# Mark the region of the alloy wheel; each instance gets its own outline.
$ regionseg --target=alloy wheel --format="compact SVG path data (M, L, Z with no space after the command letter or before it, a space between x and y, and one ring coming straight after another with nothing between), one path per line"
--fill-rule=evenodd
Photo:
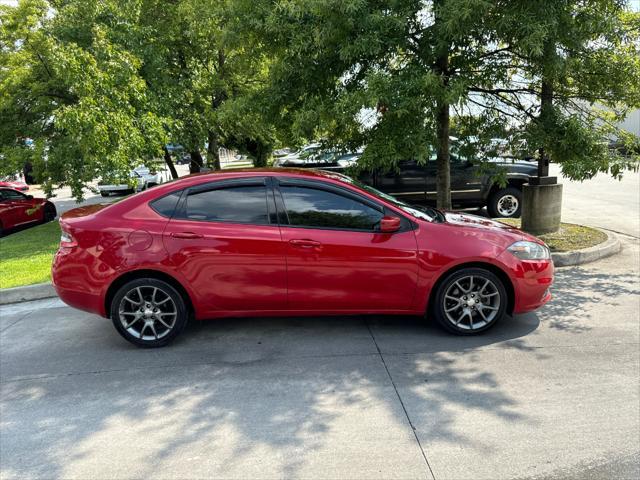
M488 278L470 275L459 278L450 285L445 292L443 309L447 319L454 327L464 330L473 330L481 328L489 324L494 320L500 309L500 293L497 286Z
M158 340L168 335L174 328L178 315L178 309L170 294L161 288L154 286L138 286L128 291L122 298L118 310L118 318L123 328L135 338L142 340Z

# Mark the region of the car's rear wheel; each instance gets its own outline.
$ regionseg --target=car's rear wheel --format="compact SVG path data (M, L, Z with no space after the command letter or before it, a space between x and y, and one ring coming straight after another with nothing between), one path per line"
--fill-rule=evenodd
M163 281L152 278L142 278L128 282L117 291L111 303L110 315L115 327L124 338L135 345L143 347L159 347L168 344L183 330L188 318L188 312L184 300L179 292L171 285Z
M432 307L433 314L440 325L450 332L461 335L473 335L487 330L504 317L508 302L507 294L504 284L493 272L480 268L465 268L448 275L439 286L435 296L435 303Z
M490 197L487 206L488 214L493 218L516 218L520 217L522 208L522 194L520 190L514 187L508 187L495 191Z

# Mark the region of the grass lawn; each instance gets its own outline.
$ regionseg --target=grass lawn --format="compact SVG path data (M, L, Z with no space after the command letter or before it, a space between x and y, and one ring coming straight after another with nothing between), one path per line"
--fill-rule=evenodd
M560 228L557 232L537 236L546 243L552 252L563 252L577 250L597 245L606 241L607 237L603 232L589 227L573 224L565 223L561 223ZM519 228L521 223L520 219L510 219L500 218L499 221L512 225Z
M58 247L60 236L60 230L58 221L53 221L46 224L40 225L14 233L0 239L0 288L6 288L27 285L49 281L52 259Z

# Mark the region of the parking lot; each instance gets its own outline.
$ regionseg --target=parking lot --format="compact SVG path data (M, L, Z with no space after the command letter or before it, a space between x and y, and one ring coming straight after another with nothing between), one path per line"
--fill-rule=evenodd
M453 337L419 318L388 317L225 319L192 325L171 347L153 350L136 349L117 335L109 321L69 308L56 299L0 307L0 465L2 478L380 478L638 478L640 458L639 379L639 325L640 297L638 239L624 234L621 254L584 266L558 269L553 301L538 312L510 318L486 334L471 338ZM589 206L571 206L575 216ZM619 218L613 205L612 222Z

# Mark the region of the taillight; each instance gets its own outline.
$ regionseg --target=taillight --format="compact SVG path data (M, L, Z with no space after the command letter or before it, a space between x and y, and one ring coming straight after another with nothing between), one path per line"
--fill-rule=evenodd
M63 248L72 248L78 245L77 244L77 243L73 237L70 233L63 230L61 232L60 243L60 247Z

